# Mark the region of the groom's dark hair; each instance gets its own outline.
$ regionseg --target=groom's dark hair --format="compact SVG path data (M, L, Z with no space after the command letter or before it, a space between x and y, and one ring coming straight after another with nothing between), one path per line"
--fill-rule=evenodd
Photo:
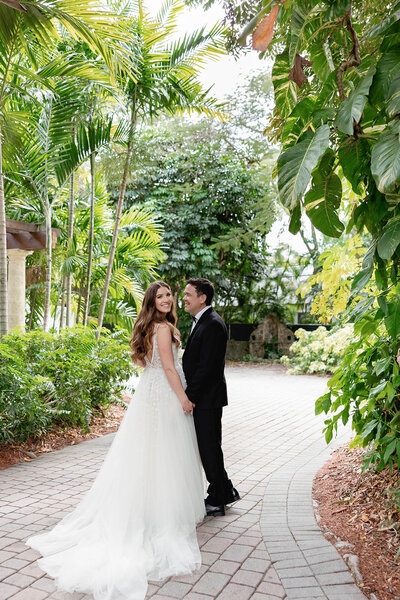
M187 285L189 284L196 288L197 294L199 296L205 293L206 297L206 305L211 305L214 295L214 286L212 282L205 278L191 278L187 281Z

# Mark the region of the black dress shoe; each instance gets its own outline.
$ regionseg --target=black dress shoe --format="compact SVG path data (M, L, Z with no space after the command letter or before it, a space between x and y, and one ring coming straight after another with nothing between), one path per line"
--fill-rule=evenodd
M225 514L225 509L224 505L222 505L214 506L207 503L205 503L205 505L207 516L215 516L213 517L220 516L224 516Z
M230 494L226 500L225 498L225 504L230 504L239 500L240 500L240 496L238 492L235 488L232 488L232 490Z

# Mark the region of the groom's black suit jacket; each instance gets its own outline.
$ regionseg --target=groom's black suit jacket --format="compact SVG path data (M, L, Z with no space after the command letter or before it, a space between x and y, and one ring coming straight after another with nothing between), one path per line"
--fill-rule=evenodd
M189 398L196 406L196 410L217 408L227 405L227 391L224 373L225 357L228 336L226 326L223 320L214 309L210 308L202 314L188 338L182 362L187 384L186 392Z

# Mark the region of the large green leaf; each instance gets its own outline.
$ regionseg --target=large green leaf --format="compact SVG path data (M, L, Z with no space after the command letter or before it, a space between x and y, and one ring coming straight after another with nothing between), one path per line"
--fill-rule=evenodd
M335 20L341 17L348 11L352 4L351 0L334 0L327 3L328 5L324 11L324 20L327 21Z
M370 91L369 97L370 101L373 105L378 104L388 97L389 88L390 88L392 80L400 71L400 62L399 58L400 54L400 44L392 47L386 52L383 55L379 60L376 67L376 71Z
M384 318L386 328L390 336L395 339L400 335L400 302L392 303L387 304L388 310L388 315Z
M400 19L393 24L389 28L385 33L381 42L380 49L382 53L387 52L391 48L400 44Z
M281 135L281 141L286 145L290 145L296 142L299 137L304 133L305 129L309 126L314 107L314 101L310 98L305 98L298 102L294 109L286 120Z
M387 98L387 105L386 109L389 117L393 117L400 113L400 68L399 71L393 76L390 87L388 91Z
M353 135L354 122L359 123L367 98L368 93L376 70L375 66L371 66L367 72L356 87L342 103L339 109L335 122L335 126L341 131L349 135Z
M297 92L295 83L289 79L289 75L291 68L289 62L289 53L287 48L283 53L277 55L272 71L272 79L274 87L275 97L275 103L281 117L281 118L285 118L290 115L296 104L297 100Z
M336 110L333 108L328 108L324 109L319 109L314 111L312 117L312 124L314 128L318 128L321 125L333 120L336 114Z
M384 229L381 237L378 243L377 248L379 256L383 259L386 260L390 259L400 243L400 216L390 219Z
M310 48L310 59L313 61L312 68L317 76L321 81L326 81L330 74L336 70L330 48L329 39L323 40L317 40Z
M344 230L344 226L339 219L336 212L340 206L342 193L342 188L340 179L333 170L333 165L335 156L332 150L328 149L322 158L318 168L314 170L312 180L312 186L305 196L304 202L308 216L315 227L324 234L331 237L339 237Z
M293 7L291 22L291 33L289 49L289 61L290 65L294 64L296 53L301 53L304 43L304 32L310 14L319 0L298 0Z
M338 152L340 164L344 174L351 184L353 189L356 194L361 194L362 192L361 184L364 180L370 169L370 158L371 152L369 142L364 138L360 138L356 139L352 138L347 138L343 144L339 148Z
M371 157L371 170L375 180L377 187L380 192L385 193L393 191L400 181L400 143L399 134L390 127L384 130L378 139L372 150Z
M332 72L328 77L324 83L318 96L315 104L317 109L324 109L332 104L337 95L337 79L336 72Z
M385 19L379 23L370 28L367 32L366 37L373 38L383 33L396 22L400 19L400 6L394 12Z
M328 147L329 143L329 133L330 129L328 125L323 125L314 132L307 131L297 144L282 152L278 160L278 188L282 204L291 210L296 206L303 196L310 181L311 173Z
M367 267L358 272L353 279L351 289L353 293L362 290L367 284L370 280L373 274L373 267Z
M300 231L301 225L301 206L300 201L293 209L291 214L291 218L289 224L289 232L295 235L296 234Z

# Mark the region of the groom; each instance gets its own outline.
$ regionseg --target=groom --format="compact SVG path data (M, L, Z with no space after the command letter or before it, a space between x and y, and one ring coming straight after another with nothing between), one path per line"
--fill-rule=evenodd
M214 294L214 285L206 278L192 278L187 281L184 293L185 311L191 314L193 321L183 357L183 368L187 383L186 394L195 406L193 414L200 455L205 473L209 483L208 496L205 501L207 515L220 516L225 515L225 505L237 501L240 497L225 471L223 454L221 446L222 407L227 405L227 391L224 373L226 345L228 336L225 323L211 305Z

